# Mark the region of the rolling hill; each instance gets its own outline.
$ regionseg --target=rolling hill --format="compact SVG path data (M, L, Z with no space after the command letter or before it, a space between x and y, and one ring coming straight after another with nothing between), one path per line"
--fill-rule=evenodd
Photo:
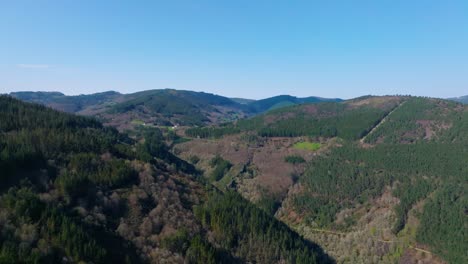
M371 259L373 263L415 262L430 263L463 263L467 261L465 252L468 248L465 230L468 199L466 194L468 145L468 108L462 104L440 99L396 96L376 97L367 96L345 101L296 105L275 110L247 119L217 127L193 128L184 131L192 140L175 146L174 150L187 160L197 160L197 167L206 171L206 177L220 188L234 189L243 196L283 221L306 237L318 241L338 262L351 263L366 263ZM212 161L221 159L231 166L213 166ZM213 177L220 168L226 172L221 176Z
M331 99L316 97L310 97L300 98L288 95L281 95L259 100L257 100L249 103L248 105L253 112L257 113L261 113L280 108L288 106L306 103L329 102L336 102L343 101L340 99Z
M37 103L42 104L61 111L72 113L76 113L84 110L90 107L97 105L101 105L109 102L114 101L123 95L113 91L109 91L105 92L87 95L67 96L61 93L57 92L16 92L10 93L10 96L17 98L24 101Z
M217 123L231 121L238 118L247 116L248 112L246 111L244 106L225 97L201 92L183 91L168 89L163 90L154 90L141 92L128 95L125 101L114 105L109 108L107 112L111 114L132 114L144 116L147 114L155 117L155 122L161 122L161 120L167 120L167 125L200 125L210 123Z
M89 118L68 115L3 97L0 145L3 149L0 170L7 172L2 181L8 183L2 205L10 220L24 213L13 201L19 197L39 197L40 204L44 202L63 209L63 217L82 226L106 229L105 241L91 239L94 255L106 252L109 240L126 246L120 251L131 259L150 261L164 256L174 261L228 259L234 263L248 261L267 263L282 261L288 262L331 261L318 246L301 238L316 241L339 263L465 263L468 246L465 231L468 200L466 193L468 145L468 107L460 103L441 99L404 96L366 96L344 101L336 100L321 102L284 96L263 100L238 102L216 95L167 89L147 91L128 95L109 94L98 104L87 104L77 113L95 116L120 130L133 129L132 139ZM53 255L39 254L38 258L66 257L75 260L90 259L72 248L54 244ZM39 228L50 215L41 213L39 218L32 218L6 230L17 230L28 224ZM103 203L89 202L90 197L111 201L118 195L124 209L110 209ZM10 232L7 245L12 253L3 257L19 258L17 247L21 242ZM60 94L28 95L47 104L64 96ZM55 236L37 231L39 235L29 249L37 253L40 241ZM157 218L156 210L161 203L171 212ZM108 210L116 213L122 220L116 222ZM163 126L186 125L170 130ZM79 235L94 239L94 233ZM160 193L169 198L158 201ZM81 223L75 216L90 220Z
M116 127L120 130L133 129L141 124L152 126L198 125L211 124L226 122L249 116L251 112L247 107L228 98L207 93L168 89L151 90L128 94L121 94L112 91L87 95L67 96L57 92L16 92L9 95L24 101L40 103L58 110L77 114L97 117L109 125Z
M2 184L0 190L0 263L79 263L84 262L101 263L105 262L126 263L244 263L248 262L269 263L333 263L317 244L304 239L281 222L254 206L234 192L220 192L205 183L193 166L168 151L165 135L158 129L148 128L141 129L141 138L132 139L112 128L106 127L94 119L63 113L35 104L27 103L5 96L0 96L0 177Z
M39 103L61 111L97 117L107 125L114 126L121 131L132 130L140 125L151 126L201 126L209 124L218 124L240 119L292 104L299 104L307 102L336 101L340 99L325 99L316 97L300 98L289 96L281 96L260 100L233 99L208 93L169 89L143 91L130 94L122 94L112 91L87 95L69 96L56 92L14 92L9 95L24 101Z

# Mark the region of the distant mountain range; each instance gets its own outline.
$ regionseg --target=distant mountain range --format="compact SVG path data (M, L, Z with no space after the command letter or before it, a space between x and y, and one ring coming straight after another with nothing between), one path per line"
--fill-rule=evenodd
M24 101L33 102L46 105L57 110L72 113L76 113L81 111L93 105L102 104L106 102L115 100L122 97L122 94L114 91L109 91L105 92L86 95L71 96L67 96L62 93L58 92L34 92L27 91L23 92L14 92L9 94L14 97Z
M300 98L288 95L281 95L259 100L255 101L248 104L253 112L260 113L266 112L271 110L293 105L301 104L306 103L329 102L338 102L343 101L342 99L334 98L333 99L316 97L310 97Z
M468 104L468 95L464 96L456 97L452 98L448 98L448 100L450 100L460 102L466 104Z
M113 91L85 95L67 96L59 92L14 92L9 95L24 101L39 103L64 112L95 116L102 119L105 123L115 126L123 130L128 129L135 125L164 125L168 126L179 125L201 125L223 123L258 114L286 106L306 103L327 102L331 101L336 102L343 101L339 99L332 99L316 97L299 98L287 95L282 95L260 100L256 100L237 98L229 98L208 93L169 89L161 89L144 91L130 94L123 94Z

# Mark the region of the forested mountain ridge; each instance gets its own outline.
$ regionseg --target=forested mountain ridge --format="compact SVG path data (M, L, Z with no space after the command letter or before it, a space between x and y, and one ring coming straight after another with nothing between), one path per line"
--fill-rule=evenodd
M242 105L233 101L228 98L212 94L199 92L185 91L171 89L153 90L140 92L128 95L125 101L114 105L109 108L107 113L112 115L127 114L133 114L143 116L147 115L154 116L154 123L164 125L201 125L209 123L219 123L234 120L248 115L247 109ZM162 123L166 120L167 124Z
M88 95L66 96L57 92L14 92L9 95L25 101L40 103L61 111L98 117L107 125L114 126L121 131L134 128L140 125L155 126L197 125L216 124L228 122L244 118L288 105L310 102L333 101L339 101L339 99L329 99L316 97L300 98L289 96L278 96L261 100L232 99L225 97L208 93L169 89L162 89L158 90L151 90L127 94L120 94L112 91Z
M212 166L209 161L223 159L232 166L225 168L225 177L213 177L208 173L215 184L236 190L245 197L271 213L307 237L318 241L341 263L393 263L397 261L408 263L420 261L424 263L467 263L468 242L466 233L468 198L466 193L468 178L468 108L462 104L440 99L404 96L371 97L367 96L339 103L306 104L278 109L252 118L221 126L187 129L184 134L193 137L192 141L176 146L176 151L187 159L197 160L197 167L217 171L218 166Z
M448 100L450 100L460 102L466 104L468 104L468 95L464 96L456 97L452 98L448 98Z
M88 95L68 96L55 92L16 92L9 95L25 101L40 103L61 111L94 116L121 130L130 129L141 124L170 126L177 125L198 125L230 121L238 118L245 117L250 113L246 107L227 98L207 93L168 89L144 91L130 94L120 94L113 91Z
M260 136L273 137L279 137L283 136L288 137L304 136L327 137L337 137L354 140L362 137L366 134L390 112L406 99L402 97L370 97L340 102L309 103L281 108L247 119L239 120L230 124L225 124L220 127L193 128L186 131L187 135L191 136L208 137L215 137L225 134L235 134L241 131L246 132L254 132Z
M10 96L17 98L24 101L37 103L42 104L61 111L72 113L76 113L97 105L101 105L115 100L123 96L119 93L114 91L109 91L105 92L87 95L67 96L61 93L57 92L16 92L10 93Z
M197 109L212 109L213 104L225 109L240 105L222 97L170 90L141 92L126 101L107 104L106 108L89 110L117 127L129 120L137 121L131 138L92 119L59 113L47 108L2 97L0 145L1 149L0 170L5 171L2 202L6 239L1 240L5 259L17 259L24 250L40 261L53 260L64 257L75 260L94 260L107 257L109 243L118 243L125 246L119 250L132 261L151 261L162 258L169 259L173 262L192 261L219 262L221 258L235 263L247 261L266 263L285 261L291 263L330 261L317 246L303 240L280 222L285 223L301 235L318 242L340 263L414 263L465 263L468 246L466 239L467 208L468 106L441 99L404 96L362 97L341 102L306 103L279 108L248 118L214 126L167 129L159 123L186 117L182 112L198 114ZM49 234L39 228L48 221L72 223L84 233L77 236L91 241L86 250L58 243L56 237L69 229L57 229ZM35 204L48 209L26 219L17 217L34 208ZM15 203L32 198L33 207ZM225 194L218 192L202 182L210 182ZM152 123L143 124L145 114ZM22 237L12 230L22 230ZM44 243L52 245L52 249L43 247ZM167 116L150 114L165 112ZM162 130L152 127L156 122ZM33 238L26 240L28 234L34 234ZM84 232L96 228L96 233Z
M309 97L301 98L293 96L287 95L280 95L276 96L251 102L248 105L251 110L256 113L261 113L280 108L288 106L307 103L328 102L339 102L343 100L336 98L331 99L318 97Z
M0 263L55 263L70 262L161 263L243 263L247 262L268 263L330 263L331 261L317 245L303 239L284 225L234 193L220 193L204 183L192 166L169 152L164 134L159 129L147 128L141 130L141 137L131 138L103 125L96 120L55 111L40 105L25 103L9 97L0 96L0 174L2 184L0 190Z

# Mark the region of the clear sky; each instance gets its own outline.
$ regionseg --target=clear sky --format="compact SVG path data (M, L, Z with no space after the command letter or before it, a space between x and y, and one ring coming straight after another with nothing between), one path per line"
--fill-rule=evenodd
M349 98L367 94L406 94L448 97L468 94L468 1L434 0L368 0L279 1L243 0L228 1L220 0L168 0L136 1L72 0L42 1L0 0L0 93L23 90L61 91L67 94L89 93L112 90L126 93L149 89L171 88L210 92L223 95L250 98L260 98L281 94Z

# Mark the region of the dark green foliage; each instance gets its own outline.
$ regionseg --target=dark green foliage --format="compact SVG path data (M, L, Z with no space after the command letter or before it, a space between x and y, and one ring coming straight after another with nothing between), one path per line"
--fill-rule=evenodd
M0 120L3 120L0 124L0 131L8 132L14 130L43 128L54 129L68 129L88 127L91 128L102 128L102 125L98 121L88 118L82 117L59 113L53 110L40 105L24 103L12 98L4 96L0 96Z
M179 158L170 152L168 147L164 141L165 139L162 133L159 129L146 129L143 134L144 141L142 144L138 144L136 150L138 158L143 161L152 163L156 163L155 158L162 160L170 164L173 164L176 168L188 173L196 173L197 171L193 165Z
M95 154L89 153L82 153L78 154L72 155L68 165L68 171L57 178L55 182L56 187L64 194L70 198L87 196L87 193L91 192L96 186L111 188L118 188L130 184L136 183L137 179L138 179L137 174L125 161L112 158L109 160L105 161Z
M25 222L34 222L39 220L43 211L45 208L45 206L32 191L30 188L20 188L22 189L15 188L11 188L6 195L1 198L1 203L2 207L12 211L14 215L16 215L24 219Z
M385 116L386 112L378 108L364 107L353 109L346 109L345 105L336 103L330 103L326 104L318 104L322 112L329 112L323 116L312 115L306 113L296 112L294 117L290 118L281 119L271 124L265 125L258 130L259 135L268 137L281 136L291 137L304 136L338 137L351 140L360 138L366 134L377 123ZM331 118L326 116L331 114Z
M464 132L468 127L468 114L464 111L460 104L453 102L437 99L419 98L410 98L393 112L382 125L366 138L366 142L371 143L375 143L379 141L386 143L413 143L424 139L429 140L426 130L433 131L434 135L430 136L432 141L440 141L453 142L454 140L467 139Z
M277 201L278 200L273 197L270 196L272 195L264 194L260 200L258 201L256 205L261 209L273 216L278 209L281 205L281 203Z
M302 194L294 197L294 204L295 208L306 215L305 220L307 224L313 225L317 225L321 227L325 227L329 226L334 221L336 213L338 213L341 208L350 203L341 202L323 197L317 196L317 197L307 194Z
M97 262L100 262L105 260L108 254L105 249L98 245L98 242L82 227L69 218L55 210L51 210L48 214L45 223L47 227L46 235L50 237L51 242L56 246L64 249L66 255L71 257L74 261L85 260L89 260Z
M211 94L186 91L181 91L169 89L163 90L151 90L133 94L127 97L133 98L115 105L109 111L113 113L122 113L130 111L137 111L148 112L161 115L168 118L173 118L178 121L180 125L201 125L209 121L206 112L211 112L216 111L214 106L228 106L243 109L243 106L227 98Z
M68 203L57 204L57 200L44 204L31 188L9 188L19 183L22 178L28 178L35 188L52 191L51 181L65 197L85 199L99 189L117 188L134 183L137 179L136 173L124 159L133 158L134 154L127 144L132 141L119 134L113 129L105 128L95 120L57 112L42 106L25 103L1 95L0 102L0 177L2 184L0 191L9 190L1 199L1 210L8 218L7 225L1 226L5 231L0 236L0 261L9 263L26 262L55 263L60 262L63 257L75 262L82 260L98 263L115 260L122 262L126 256L138 263L134 249L124 248L125 242L101 229L82 225L81 220L70 215L67 210ZM18 240L14 233L27 227L29 240L25 241Z
M0 241L0 262L13 263L56 263L65 262L120 263L124 262L135 263L141 262L134 247L115 232L120 214L114 215L107 212L120 209L138 212L137 217L141 217L156 206L151 196L144 200L129 197L127 202L138 209L122 206L121 197L138 183L139 176L162 181L178 168L189 172L194 167L169 152L164 136L159 130L149 129L143 131L142 138L138 143L102 125L94 120L61 113L40 106L23 103L7 97L0 97L0 154L0 165L2 188L10 190L0 198L0 209L2 213ZM189 263L235 263L239 261L231 255L241 255L241 261L249 259L263 263L269 260L281 259L291 263L314 263L319 249L303 240L285 226L261 210L239 197L229 193L223 203L223 194L201 211L204 216L216 220L219 212L209 209L219 201L223 211L218 216L224 221L219 226L205 221L202 230L190 227L160 241L157 245L184 256ZM180 199L182 206L192 206L185 194L179 197L178 187L191 176L180 172L180 182L169 180L166 188L175 200ZM215 181L223 176L232 165L220 157L212 159ZM221 227L228 231L226 236L230 242L231 247L225 247L225 242L211 243L211 232L218 233ZM157 178L152 178L146 170L138 175L133 168L149 167L162 174ZM29 178L31 187L15 188L20 178ZM100 220L92 219L102 212L90 213L91 210L101 210L104 215ZM231 218L240 224L230 225ZM236 215L230 215L233 208ZM16 181L7 182L10 178ZM157 186L143 186L150 188Z
M216 250L208 243L204 240L199 235L195 237L190 241L190 246L187 251L186 255L186 259L187 259L189 263L198 264L209 264L222 263L216 260ZM226 258L223 263L229 263Z
M409 211L415 203L426 197L433 188L433 187L429 180L421 178L417 178L412 181L408 181L400 185L397 189L393 194L400 199L400 204L396 208L397 219L392 232L397 233L403 229L406 223L407 215Z
M296 137L300 136L323 137L338 137L351 140L359 139L365 135L390 112L395 105L392 104L382 108L370 107L371 106L352 107L344 103L319 103L317 104L306 104L297 106L287 107L271 111L263 115L244 120L239 120L235 123L217 127L195 128L187 130L187 135L192 137L209 138L217 138L225 135L238 133L248 131L255 131L259 136L268 137Z
M161 245L165 248L173 252L176 252L180 254L185 255L185 260L189 263L197 264L218 263L238 263L235 258L233 258L229 252L221 249L214 248L212 244L210 244L201 234L197 234L191 238L187 230L181 229L174 234L170 236L165 238L161 241Z
M169 141L171 142L171 146L178 144L179 144L190 141L191 139L183 137L181 137L172 129L168 129L167 133L165 134L165 138Z
M420 182L419 178L426 176L448 180L465 179L468 174L468 168L465 164L468 156L468 145L457 145L441 143L425 143L427 144L399 145L388 145L382 144L369 149L360 148L353 144L346 144L342 147L336 148L328 156L320 156L313 160L301 179L302 183L306 186L307 192L296 197L295 201L298 211L306 213L309 219L321 226L331 225L338 210L348 207L356 203L363 203L381 194L384 186L389 185L396 180L409 185L413 177L415 182ZM424 183L415 190L417 197L405 198L409 200L406 206L410 206L412 200L423 198L429 190L429 186Z
M293 232L282 223L273 218L268 214L249 203L234 192L228 192L223 195L217 194L213 194L204 206L198 207L195 212L198 218L202 221L203 225L208 227L214 231L215 238L222 248L235 248L237 253L236 255L249 262L266 263L274 263L282 260L288 263L326 263L330 261L319 248L302 239L299 235Z
M229 170L232 166L232 165L229 161L225 160L218 155L219 156L215 156L210 162L210 166L214 169L213 170L210 175L210 180L213 181L217 181L224 177L224 176Z
M169 157L168 147L164 142L164 138L162 132L158 129L147 129L143 135L144 143L140 145L137 151L140 153L140 158L145 161L149 162L154 158L152 157L158 158L164 160ZM146 153L150 156L145 156Z
M0 197L0 207L5 216L9 218L11 224L4 227L0 242L0 263L9 263L27 262L36 263L59 263L64 256L73 262L86 261L91 261L95 263L101 263L105 261L121 261L127 258L137 262L138 260L130 248L124 248L125 243L118 241L117 247L106 249L109 240L112 236L108 234L103 230L99 230L93 227L85 227L72 217L63 212L40 201L31 188L11 188L8 193ZM26 226L32 231L27 238L19 238L14 235L15 230L20 230ZM105 240L107 244L103 244Z
M108 152L117 156L124 157L131 153L128 146L118 143L130 141L120 134L115 129L105 128L95 120L54 111L43 106L25 103L5 96L0 96L0 168L1 174L0 179L4 184L1 189L6 188L12 184L19 182L21 177L17 177L19 171L30 171L42 168L49 169L47 162L52 160L57 165L63 165L67 163L72 153L101 153Z
M207 120L206 118L195 105L178 97L168 93L156 93L152 95L138 97L135 99L129 100L125 102L117 104L111 108L110 112L119 113L124 113L133 110L141 109L145 108L153 112L171 117L176 115L180 115L184 116L183 123L189 125L202 124Z
M442 188L426 203L421 219L420 227L418 228L417 237L418 242L430 245L434 251L444 257L450 263L468 263L467 248L468 250L467 228L468 222L467 217L468 205L466 177L464 183L456 184L444 184Z
M297 155L289 155L291 156L286 156L285 158L285 162L291 163L292 164L296 164L305 163L304 157L303 159L301 156Z

